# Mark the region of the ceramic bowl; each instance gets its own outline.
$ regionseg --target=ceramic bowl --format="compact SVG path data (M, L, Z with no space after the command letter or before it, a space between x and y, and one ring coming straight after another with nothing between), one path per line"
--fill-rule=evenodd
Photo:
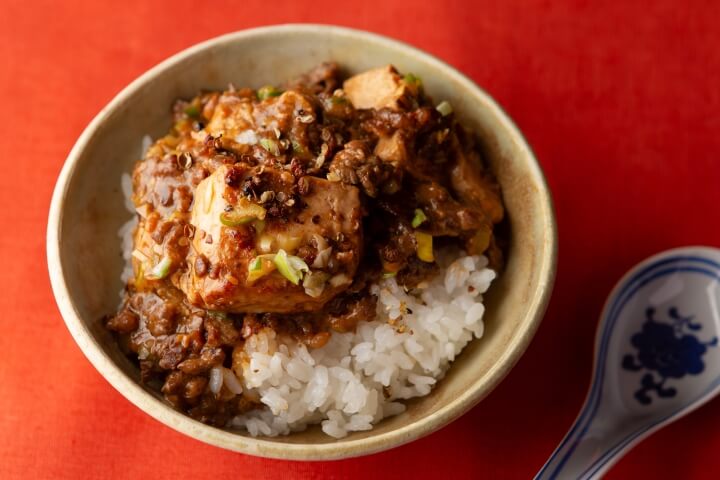
M56 300L70 332L91 363L119 392L147 414L190 437L224 448L258 456L307 460L335 459L373 453L407 443L446 425L478 403L505 377L529 344L543 316L554 280L557 236L551 196L538 163L520 132L492 98L461 73L439 60L405 44L375 34L338 27L314 25L284 25L247 30L222 36L189 48L148 71L119 93L85 129L67 158L56 185L49 214L47 244L49 271ZM449 100L462 123L475 132L502 187L509 220L510 240L506 268L487 296L486 330L483 338L472 342L453 364L448 373L429 396L409 402L406 413L384 420L370 431L353 433L339 441L325 435L317 427L277 438L254 438L244 433L207 426L179 413L163 402L158 392L140 383L138 368L122 354L111 335L102 327L101 316L114 312L119 302L120 274L123 264L117 230L128 219L119 180L141 156L141 140L146 133L155 138L170 129L169 107L177 97L193 97L200 89L222 89L229 84L255 87L283 81L325 60L336 60L349 74L389 63L420 76L432 98Z

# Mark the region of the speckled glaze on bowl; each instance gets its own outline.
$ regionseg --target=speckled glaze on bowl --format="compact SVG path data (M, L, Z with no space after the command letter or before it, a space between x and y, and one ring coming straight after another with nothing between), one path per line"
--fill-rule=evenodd
M366 32L330 26L310 25L284 25L248 30L222 36L187 49L148 71L117 95L86 128L71 151L57 181L50 210L47 237L48 266L56 300L70 332L93 365L120 393L152 417L191 437L223 448L254 455L297 460L326 460L369 454L410 442L444 426L474 406L502 380L526 349L540 322L551 293L557 256L557 234L551 198L541 170L521 134L496 103L470 80L438 59L397 41ZM356 432L339 441L325 435L317 427L277 438L254 438L246 434L207 426L179 413L163 402L159 393L139 383L139 369L123 355L99 319L117 307L122 261L117 230L128 217L120 188L120 177L140 158L142 137L147 133L155 138L170 129L169 106L177 97L191 97L201 89L221 89L229 83L252 87L281 82L327 59L337 60L349 74L389 63L422 77L426 90L437 100L448 99L462 122L479 136L483 149L502 186L509 219L511 239L506 269L488 293L485 336L467 347L429 396L411 401L405 413L382 421L372 431Z

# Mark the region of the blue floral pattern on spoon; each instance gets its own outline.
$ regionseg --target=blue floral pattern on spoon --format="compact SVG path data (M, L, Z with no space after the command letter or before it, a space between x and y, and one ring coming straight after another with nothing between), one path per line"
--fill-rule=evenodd
M641 331L632 336L631 343L638 353L625 355L621 364L625 370L634 371L649 370L641 379L641 386L634 394L637 401L644 405L652 404L652 398L648 393L655 392L659 398L673 397L678 393L674 387L666 387L665 382L672 378L679 379L687 375L697 375L703 372L705 368L703 358L708 348L716 346L718 342L717 336L704 343L691 333L702 329L702 325L693 321L693 316L683 317L675 307L670 307L667 313L671 323L658 322L655 318L655 308L648 308L645 313L646 318Z

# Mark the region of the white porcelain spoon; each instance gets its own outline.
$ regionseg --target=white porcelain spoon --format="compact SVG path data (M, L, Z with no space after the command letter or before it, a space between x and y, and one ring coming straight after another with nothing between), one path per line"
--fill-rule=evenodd
M600 477L629 450L647 436L704 404L720 391L720 250L707 247L688 247L666 251L643 261L626 274L615 287L605 305L596 336L593 377L588 395L576 421L555 451L537 475L535 480L556 479L594 479Z

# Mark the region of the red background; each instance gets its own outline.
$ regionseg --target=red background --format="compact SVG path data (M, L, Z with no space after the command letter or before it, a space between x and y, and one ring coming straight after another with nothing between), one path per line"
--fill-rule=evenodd
M0 478L188 478L199 476L283 478L294 477L363 478L404 473L409 478L470 478L530 478L563 436L583 401L589 379L595 326L604 298L621 274L639 260L662 249L688 244L720 245L720 155L720 11L717 2L595 2L524 1L520 2L427 2L387 0L350 5L322 0L302 2L260 1L222 2L125 0L120 2L0 0L0 108L4 116L0 207L0 310L3 314L0 347ZM46 215L54 182L68 151L87 123L121 88L155 63L199 41L234 30L282 22L318 22L345 25L386 34L411 43L455 65L493 95L522 128L545 169L556 202L560 236L560 257L557 283L548 314L529 350L512 373L492 395L459 421L411 445L365 458L327 463L299 463L268 460L227 452L184 437L146 416L113 390L80 353L64 326L51 294L45 260ZM607 477L611 478L717 478L720 462L720 401L715 401L639 445Z

